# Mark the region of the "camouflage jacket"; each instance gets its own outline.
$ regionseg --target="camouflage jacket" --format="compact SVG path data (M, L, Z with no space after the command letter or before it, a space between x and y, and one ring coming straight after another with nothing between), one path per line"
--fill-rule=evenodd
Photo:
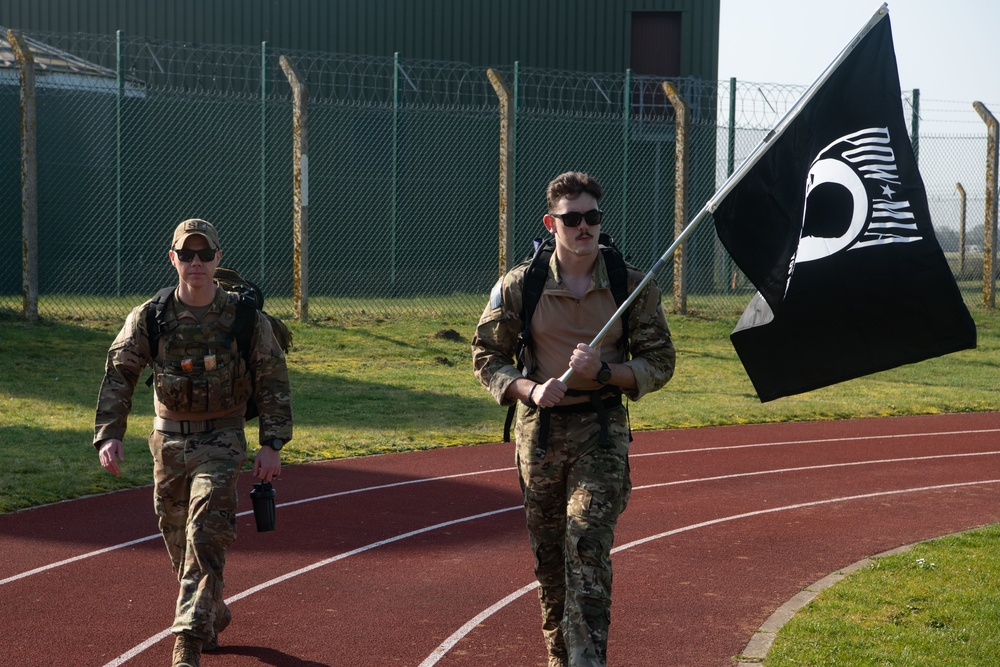
M147 313L151 300L132 310L108 353L105 376L100 390L95 421L94 444L97 448L106 438L122 439L125 434L135 388L143 369L148 365L152 367L155 381L163 366L156 361L162 359L170 331L163 334L155 354L150 350ZM286 442L292 438L292 419L290 389L285 358L267 319L258 314L253 333L250 338L250 366L254 376L253 397L259 409L259 437L261 442L276 438ZM173 420L202 420L244 415L246 402L222 411L178 413L171 411L154 392L154 409L157 416ZM236 297L220 288L204 319L206 323L216 321ZM176 293L170 305L181 318L183 307L177 307ZM236 353L239 365L243 363L241 355ZM235 340L232 344L235 353Z
M517 266L500 279L492 290L490 299L479 321L472 345L473 362L475 375L501 405L510 405L515 401L505 395L508 386L523 374L515 366L518 338L523 328L522 312L522 293L528 262ZM630 306L628 323L630 359L622 361L631 367L637 382L636 389L624 392L633 401L648 393L660 389L673 376L676 354L661 302L661 293L654 279L650 280ZM592 289L606 289L610 300L610 284L603 256L599 255L593 276ZM549 263L549 271L544 291L561 287L558 264L554 252ZM630 294L646 275L629 265L628 270L628 285ZM606 322L593 322L593 336L600 330ZM545 336L545 332L532 330L533 337ZM536 381L543 382L549 378L531 377ZM572 352L571 348L566 350L567 363ZM577 342L590 343L594 336Z

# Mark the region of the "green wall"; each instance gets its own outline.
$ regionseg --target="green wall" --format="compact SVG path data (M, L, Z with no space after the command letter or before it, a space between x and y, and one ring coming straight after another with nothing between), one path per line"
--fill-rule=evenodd
M720 0L302 0L297 2L252 0L8 0L0 4L0 25L28 31L74 32L113 34L120 29L130 36L197 44L251 45L266 41L275 48L386 56L398 51L406 57L462 62L491 66L516 62L528 67L598 72L625 71L629 64L631 11L682 11L681 75L716 80Z

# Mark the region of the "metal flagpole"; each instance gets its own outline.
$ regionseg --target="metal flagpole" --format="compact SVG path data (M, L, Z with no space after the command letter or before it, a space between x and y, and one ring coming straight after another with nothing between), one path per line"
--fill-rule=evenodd
M760 160L776 139L780 137L805 105L813 98L818 90L878 22L888 15L888 5L884 2L864 26L799 99L791 109L787 112L701 209L667 249L590 343L591 347L596 347L661 266L672 256L676 249L710 213L714 212L720 203L744 176L746 172ZM559 379L565 383L572 375L572 369L568 369Z

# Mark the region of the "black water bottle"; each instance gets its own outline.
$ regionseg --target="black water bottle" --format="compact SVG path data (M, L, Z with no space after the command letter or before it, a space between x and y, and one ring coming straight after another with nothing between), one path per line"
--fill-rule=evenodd
M274 531L276 526L275 498L276 492L269 482L263 482L254 484L250 495L252 502L257 531L262 532Z

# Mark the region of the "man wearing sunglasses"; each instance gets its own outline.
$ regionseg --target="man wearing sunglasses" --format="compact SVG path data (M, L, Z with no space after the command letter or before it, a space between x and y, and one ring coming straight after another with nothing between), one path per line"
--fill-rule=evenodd
M598 205L604 191L595 179L582 172L567 172L555 178L547 188L547 211L541 222L556 240L541 293L530 320L526 346L518 347L525 316L522 312L529 263L516 266L496 284L478 325L472 346L475 374L501 405L517 404L516 455L540 599L549 667L594 667L606 665L612 578L610 554L617 520L627 503L631 488L628 459L631 436L622 394L633 400L662 387L673 374L675 354L656 283L651 279L629 308L626 337L619 319L596 348L588 344L617 311L604 251L599 244L603 214ZM627 287L632 292L645 275L628 265ZM560 379L569 368L572 372L565 383ZM523 373L514 365L519 355Z
M153 298L132 311L110 349L96 414L94 443L102 466L117 477L122 473L118 463L125 460L123 443L134 390L144 366L152 366L155 417L149 443L154 459L154 504L163 538L180 586L172 632L176 635L172 667L199 667L201 652L218 647L218 634L229 625L232 616L223 598L223 572L227 549L236 536L236 480L247 453L244 425L248 401L254 400L259 410L259 449L252 468L255 478L270 482L280 471L280 449L292 436L291 402L285 358L267 319L253 309L249 352L238 350L234 327L248 318L239 316L239 298L218 286L212 277L222 257L217 230L211 223L197 218L181 222L175 229L168 257L179 278L176 289L162 291L167 301L158 318L159 336L150 338L148 314Z

